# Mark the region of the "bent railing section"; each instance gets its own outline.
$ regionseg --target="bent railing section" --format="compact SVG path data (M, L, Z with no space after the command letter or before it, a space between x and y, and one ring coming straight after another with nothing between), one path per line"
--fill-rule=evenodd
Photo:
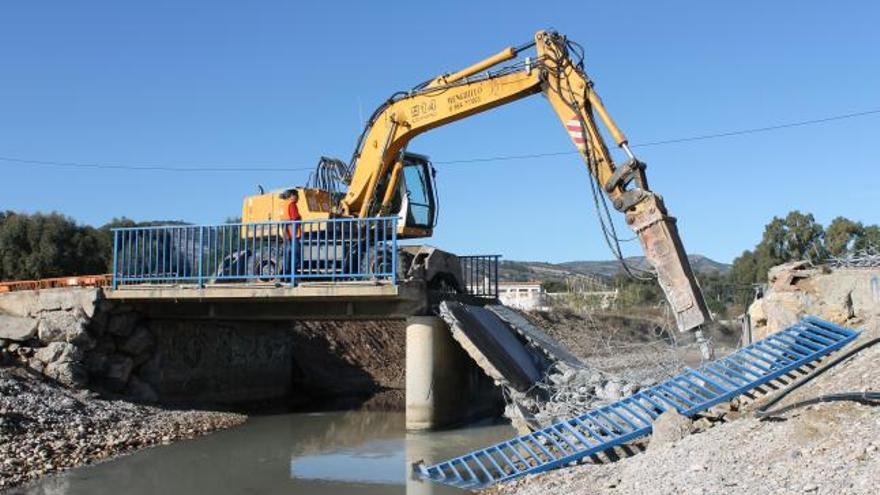
M203 225L172 225L119 228L113 230L113 287L147 284L166 285L246 284L269 283L294 285L303 281L363 281L372 280L396 283L397 247L397 217L378 217L361 219L339 219Z

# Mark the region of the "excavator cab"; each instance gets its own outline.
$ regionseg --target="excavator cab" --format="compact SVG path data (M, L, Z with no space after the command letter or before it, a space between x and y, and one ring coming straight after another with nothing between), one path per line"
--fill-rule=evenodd
M424 237L430 236L436 223L436 212L437 204L434 180L434 170L427 156L405 152L398 193L392 203L393 211L399 211L399 234L401 238Z

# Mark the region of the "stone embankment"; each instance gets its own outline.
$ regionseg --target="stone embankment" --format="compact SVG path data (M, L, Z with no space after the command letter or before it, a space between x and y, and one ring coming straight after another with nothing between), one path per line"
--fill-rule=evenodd
M17 363L69 387L80 388L88 385L92 388L149 402L159 399L155 389L143 377L152 371L149 365L155 347L155 339L147 326L142 324L140 316L124 306L115 306L102 299L102 291L96 288L68 288L16 292L0 295L0 362L8 364Z

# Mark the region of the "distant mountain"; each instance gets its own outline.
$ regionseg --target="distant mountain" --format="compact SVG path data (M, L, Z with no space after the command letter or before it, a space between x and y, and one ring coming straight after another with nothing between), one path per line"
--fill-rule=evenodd
M609 279L623 272L618 260L594 261L574 261L558 263L523 261L512 261L502 261L499 271L499 279L509 281L537 280L542 281L562 281L569 277L583 276ZM731 265L713 260L701 255L690 255L689 259L693 270L697 273L705 274L718 273L723 275L729 272ZM626 262L631 266L644 269L648 269L648 263L644 256L626 257Z

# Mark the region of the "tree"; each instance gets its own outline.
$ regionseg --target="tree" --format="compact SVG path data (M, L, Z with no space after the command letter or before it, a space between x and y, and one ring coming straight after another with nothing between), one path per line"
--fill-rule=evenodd
M880 251L880 226L876 225L871 225L864 228L862 234L855 242L853 247L855 251L863 251L867 250Z
M861 223L853 221L843 217L837 217L831 223L825 231L824 244L825 249L830 256L841 256L853 250L858 242L865 235L865 228Z
M25 215L7 212L0 216L0 280L34 279L70 275L104 273L109 265L112 254L108 234L92 227L77 225L73 220L58 213Z
M736 303L743 305L747 305L751 299L751 292L745 290L761 280L765 276L766 272L760 273L758 267L757 255L752 250L747 250L734 260L729 276L731 282L737 290L734 297Z

